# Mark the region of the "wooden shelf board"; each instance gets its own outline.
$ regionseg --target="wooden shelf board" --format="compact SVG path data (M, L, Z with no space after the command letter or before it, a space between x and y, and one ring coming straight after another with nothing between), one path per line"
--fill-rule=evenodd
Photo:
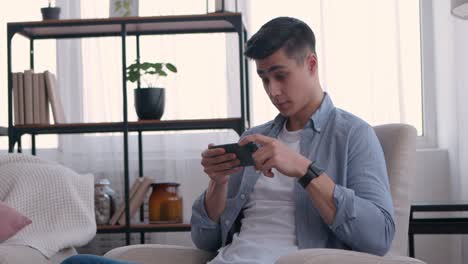
M194 15L161 16L139 17L101 18L95 19L71 19L40 21L20 22L7 23L8 28L26 37L35 39L58 38L68 38L102 36L121 36L122 24L126 25L127 35L145 34L184 33L221 32L236 32L234 25L229 20L229 19L242 17L240 13L226 13L215 13Z
M139 131L183 130L208 129L233 129L238 130L241 123L241 118L225 118L221 119L209 119L175 120L149 120L128 122L128 130L132 132ZM103 122L101 123L73 123L40 125L40 124L17 125L13 127L20 133L25 134L55 134L78 133L120 132L122 132L124 128L124 122Z

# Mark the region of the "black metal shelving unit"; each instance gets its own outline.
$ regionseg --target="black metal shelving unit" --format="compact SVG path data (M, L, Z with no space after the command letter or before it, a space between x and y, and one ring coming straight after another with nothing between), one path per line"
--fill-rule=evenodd
M123 133L125 211L126 215L126 226L98 226L98 233L126 233L126 243L130 245L130 233L141 233L141 243L144 243L144 232L167 232L190 231L190 224L130 224L129 203L129 175L128 132L138 132L139 166L139 176L143 177L143 167L142 132L147 131L217 129L234 129L239 135L250 125L249 109L248 64L243 54L247 33L240 13L214 13L210 14L172 16L138 17L131 17L96 19L80 19L58 20L31 22L16 22L7 24L7 54L8 76L8 125L7 132L9 140L9 152L13 152L16 146L18 152L22 152L21 139L23 135L31 135L32 146L31 153L36 156L36 135L45 134L102 133L119 132ZM136 46L137 62L140 58L140 36L149 35L176 34L193 34L195 33L203 34L210 33L237 33L238 37L240 82L241 116L237 118L186 120L172 120L128 121L127 105L126 66L127 53L126 40L128 36L136 36ZM45 125L17 125L13 124L12 49L12 39L16 33L30 40L30 68L34 70L34 41L45 39L62 39L96 37L120 37L122 48L122 73L123 117L122 122L57 124ZM139 217L143 222L143 210Z

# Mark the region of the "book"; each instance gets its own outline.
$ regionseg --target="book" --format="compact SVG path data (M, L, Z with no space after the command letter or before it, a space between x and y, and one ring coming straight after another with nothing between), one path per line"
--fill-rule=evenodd
M33 73L31 70L26 70L23 77L24 81L24 111L25 117L24 124L32 124L34 123L33 108Z
M39 90L40 118L40 124L48 124L50 123L49 112L49 108L47 94L46 88L45 84L44 73L39 73Z
M36 124L40 124L40 93L39 74L37 73L33 73L32 77L33 83L32 87L33 93L33 123Z
M125 209L125 200L123 200L116 209L114 213L109 222L110 225L115 225L118 221L121 215L124 213ZM133 197L142 181L143 181L143 178L137 178L132 185L129 192L129 201Z
M130 200L130 219L133 217L136 212L141 206L143 203L147 193L150 188L151 185L154 181L154 179L149 177L143 177L142 176L143 180L140 184L136 192ZM126 216L123 212L118 221L119 225L125 225L126 223Z
M21 124L20 121L20 117L19 98L18 74L16 73L12 73L12 80L13 92L14 120L15 125L17 125Z
M19 124L25 124L25 119L24 92L24 73L20 72L17 73L18 87L18 93L19 101L18 99L19 117Z
M51 105L54 121L56 124L59 123L65 123L65 118L64 109L59 95L59 91L56 83L56 79L54 74L48 71L44 72L46 86L47 90L47 96Z

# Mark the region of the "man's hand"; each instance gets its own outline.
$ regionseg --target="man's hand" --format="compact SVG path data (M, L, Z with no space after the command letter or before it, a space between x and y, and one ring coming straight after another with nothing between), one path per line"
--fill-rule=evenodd
M238 143L243 146L249 142L253 142L260 145L259 149L252 155L255 162L255 168L262 171L265 176L273 177L272 168L274 168L286 176L295 177L300 177L306 174L307 168L311 162L311 161L299 154L277 139L258 134L254 134L245 137Z
M222 185L228 182L229 176L230 175L238 172L243 168L237 167L240 163L235 154L229 153L225 153L225 150L222 148L216 148L210 149L208 148L202 152L202 157L201 164L204 168L204 172L217 184L221 184ZM209 147L214 145L213 144L209 144Z

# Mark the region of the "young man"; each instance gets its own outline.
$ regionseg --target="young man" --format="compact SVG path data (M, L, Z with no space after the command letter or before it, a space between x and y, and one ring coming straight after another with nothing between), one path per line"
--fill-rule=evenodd
M341 248L383 255L389 250L394 234L393 208L383 152L372 127L357 117L334 106L329 95L323 92L319 81L318 60L315 50L315 37L311 29L303 22L294 18L280 17L267 22L247 43L245 55L255 61L258 74L271 101L280 112L274 120L245 132L240 139L240 146L252 141L261 147L253 154L256 166L238 167L239 161L234 154L226 154L222 148L206 149L202 154L202 165L210 180L207 190L195 201L191 220L193 241L198 248L219 253L210 263L272 263L281 256L306 248Z

